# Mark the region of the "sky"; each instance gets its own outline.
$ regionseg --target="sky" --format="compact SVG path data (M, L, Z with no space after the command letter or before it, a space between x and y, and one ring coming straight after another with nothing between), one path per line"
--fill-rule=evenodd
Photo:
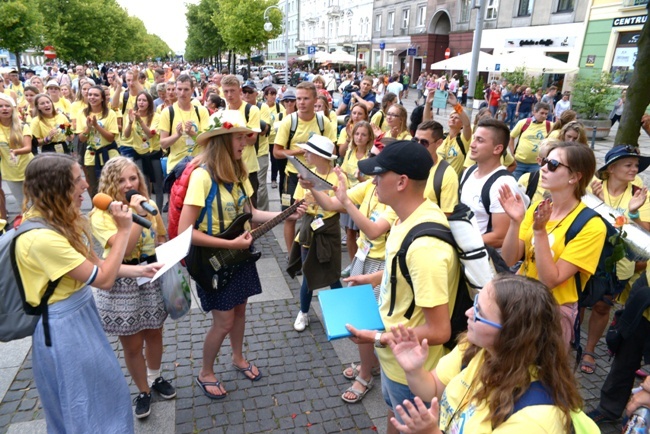
M176 52L184 52L187 35L187 23L185 15L186 11L185 3L198 3L199 0L117 0L117 2L128 11L129 15L134 16L142 20L146 28L149 33L156 34L162 39Z

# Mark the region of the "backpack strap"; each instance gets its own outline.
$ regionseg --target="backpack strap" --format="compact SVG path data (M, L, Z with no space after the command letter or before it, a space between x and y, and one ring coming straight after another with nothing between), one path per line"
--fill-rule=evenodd
M172 105L168 107L169 113L170 124L169 125L170 132L169 133L171 136L173 133L173 122L175 113L174 109L173 104Z
M299 120L297 114L297 112L295 112L290 115L291 122L289 135L287 144L286 149L289 149L293 138L296 132Z
M382 128L385 118L385 115L383 111L384 110L380 110L379 112L381 116L380 115L379 128Z
M534 196L536 192L540 177L540 170L536 170L538 171L535 171L530 174L528 184L526 190L526 194L532 202Z
M481 199L486 212L488 215L488 221L486 230L486 234L492 231L492 214L490 210L491 203L490 192L492 186L497 179L503 176L513 176L511 172L506 169L500 169L491 175L488 179L483 186L481 193Z
M324 128L325 130L324 119L323 114L320 112L316 112L316 118L318 127L320 131L320 136L324 135Z
M44 221L37 219L26 221L19 226L13 239L10 246L10 256L12 268L19 290L25 312L30 315L41 315L45 342L46 346L52 347L50 334L48 308L49 301L60 281L62 280L63 276L53 281L49 281L44 294L38 306L34 307L26 301L25 291L16 258L16 243L19 236L33 229L49 228Z
M438 206L440 207L441 203L442 186L445 170L449 167L449 163L445 160L441 159L435 172L433 180L433 189L436 196Z
M532 122L532 117L528 117L530 118L527 118L524 124L521 129L520 133L518 137L517 143L514 148L513 152L513 156L516 152L517 148L518 148L521 137L526 130L528 129Z
M413 293L413 297L410 305L404 315L405 318L410 319L413 314L415 307L415 297L413 284L406 261L406 256L409 248L413 241L418 238L424 236L432 236L441 240L455 247L456 249L456 244L451 233L450 229L441 224L432 222L424 222L415 226L406 234L398 251L392 259L390 280L391 290L391 297L389 311L387 315L392 316L395 307L397 286L397 276L396 269L398 264L402 275L410 286Z
M512 411L506 420L515 413L529 406L544 405L556 405L548 389L539 381L532 381L529 387L517 401L515 401Z
M200 124L201 119L199 110L198 106L194 105L194 109L197 116L197 118Z
M545 123L546 127L547 135L550 134L552 127L552 123L550 121L546 120Z
M478 168L477 164L474 164L465 170L464 174L461 177L460 183L459 186L459 197L460 197L462 190L463 187L466 182L469 178L472 173Z
M124 115L129 98L130 97L128 89L123 93L123 97L122 112L121 110L123 116Z
M467 155L467 150L466 150L461 137L462 131L456 136L456 141L464 157L468 156Z
M224 232L223 214L221 196L218 183L213 179L211 177L212 184L208 195L206 199L204 208L202 209L198 218L194 225L196 230L207 214L207 234L213 236L212 219L212 204L216 196L217 199L217 204L219 219L220 233Z

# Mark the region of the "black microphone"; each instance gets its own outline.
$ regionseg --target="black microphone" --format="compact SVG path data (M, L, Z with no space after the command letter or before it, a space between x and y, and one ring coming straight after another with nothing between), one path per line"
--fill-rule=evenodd
M139 205L148 213L154 216L158 214L158 210L150 204L145 200L142 200ZM126 194L126 200L130 203L133 195L140 194L137 190L131 189L133 190L129 190Z
M93 198L92 202L95 207L101 210L105 211L109 210L109 207L113 200L111 197L103 193L97 193ZM152 224L150 221L135 213L132 213L132 221L137 224L147 229L151 228Z

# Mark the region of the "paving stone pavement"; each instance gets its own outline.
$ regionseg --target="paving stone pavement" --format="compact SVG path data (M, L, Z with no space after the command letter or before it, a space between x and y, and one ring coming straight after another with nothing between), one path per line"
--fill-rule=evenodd
M314 298L310 327L303 333L294 332L292 325L298 308L299 281L290 279L284 270L287 261L281 226L258 240L255 245L264 253L258 265L265 293L252 299L247 309L247 326L244 344L245 355L259 367L265 376L255 384L231 369L229 340L225 341L215 365L217 377L224 382L229 397L220 401L213 401L205 397L194 381L200 367L203 339L212 319L196 307L178 322L168 319L164 330L163 374L177 387L177 398L166 402L153 392L152 416L143 421L136 421L136 433L252 433L265 432L318 433L351 432L371 433L386 431L385 406L382 402L378 378L362 404L348 405L340 399L341 392L351 384L341 376L342 367L357 359L355 347L347 340L328 342L321 322L317 298ZM32 375L30 340L0 344L0 433L45 433L44 417ZM576 374L587 411L597 405L600 389L610 367L605 345L602 339L595 351L600 357L594 375ZM116 338L110 338L134 397L137 393L124 364L123 352ZM613 142L615 128L609 139L596 143L595 153L600 164ZM642 154L650 155L650 141L644 135L640 141ZM620 425L612 424L600 427L605 434L620 432ZM9 211L15 215L17 208L12 196L7 195ZM272 208L278 206L277 190L270 189ZM446 125L447 113L442 112L436 119ZM409 111L414 107L412 98L404 103ZM582 343L586 342L586 328L583 324ZM88 212L91 203L86 199L83 209ZM344 266L347 262L347 254L343 253Z

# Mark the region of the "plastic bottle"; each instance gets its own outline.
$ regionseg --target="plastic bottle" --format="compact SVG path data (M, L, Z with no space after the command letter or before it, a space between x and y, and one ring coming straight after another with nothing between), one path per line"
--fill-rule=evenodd
M624 428L621 434L648 434L648 427L650 427L650 409L644 407L640 407L635 411L629 419Z

